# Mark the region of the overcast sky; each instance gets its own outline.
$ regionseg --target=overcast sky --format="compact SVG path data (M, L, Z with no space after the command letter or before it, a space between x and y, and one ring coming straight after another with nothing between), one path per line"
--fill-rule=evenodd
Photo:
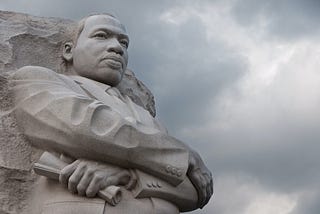
M320 210L320 28L320 0L198 0L162 0L125 0L84 1L76 0L0 0L0 9L29 13L33 15L68 18L76 20L92 12L110 12L116 15L127 28L131 41L129 49L129 66L136 74L151 90L156 98L157 114L172 135L188 143L200 153L214 175L215 187L215 195L204 209L192 212L196 214L319 214Z

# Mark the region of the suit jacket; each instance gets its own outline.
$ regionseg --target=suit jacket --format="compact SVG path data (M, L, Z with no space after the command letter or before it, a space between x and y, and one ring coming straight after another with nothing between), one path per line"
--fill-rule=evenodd
M33 145L49 151L55 151L67 154L75 158L84 158L111 163L127 168L136 168L160 178L176 186L185 180L188 167L188 150L185 145L178 140L168 135L155 119L146 110L132 102L129 97L121 95L119 91L109 86L83 77L61 75L47 68L32 66L27 66L15 71L11 77L11 82L15 100L15 112L18 124Z
M152 213L157 214L178 214L179 210L174 204L158 198L135 198L131 192L121 187L122 199L116 206L112 206L104 201L103 199L97 198L89 198L71 194L64 186L53 180L47 179L44 177L40 177L29 203L28 209L25 210L25 214L89 214L87 213L97 214L148 214Z

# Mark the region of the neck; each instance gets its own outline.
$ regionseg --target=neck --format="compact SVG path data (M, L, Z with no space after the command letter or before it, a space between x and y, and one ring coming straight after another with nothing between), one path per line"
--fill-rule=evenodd
M74 69L73 67L69 67L69 69L67 66L65 73L65 75L72 76L80 76Z

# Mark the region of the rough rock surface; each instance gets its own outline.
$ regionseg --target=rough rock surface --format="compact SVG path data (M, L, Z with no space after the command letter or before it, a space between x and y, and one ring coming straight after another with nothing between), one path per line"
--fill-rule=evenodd
M10 71L14 70L26 65L36 65L46 67L56 71L60 72L61 59L59 54L61 49L62 42L65 38L65 33L70 25L76 24L74 21L57 18L47 18L39 17L13 12L0 11L0 214L15 214L22 213L27 203L27 197L32 189L37 177L32 171L32 165L42 152L31 147L18 129L17 125L11 112L12 106L12 99L6 77ZM155 117L155 105L152 93L148 90L144 84L137 79L132 71L127 70L122 82L118 87L121 92L131 97L134 102L148 110Z

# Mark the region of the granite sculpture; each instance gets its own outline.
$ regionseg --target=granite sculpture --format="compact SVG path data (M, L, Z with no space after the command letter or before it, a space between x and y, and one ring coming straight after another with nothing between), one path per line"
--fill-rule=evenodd
M39 159L42 151L31 146L23 134L19 130L12 111L11 113L13 95L9 90L7 77L10 72L26 65L35 65L49 68L60 73L62 72L61 65L61 51L62 41L65 41L68 35L65 33L77 23L71 20L58 18L39 17L21 13L5 11L0 11L0 116L0 213L21 214L29 205L28 197L34 188L35 183L39 176L36 175L32 169L33 163ZM127 69L120 84L117 87L121 93L128 95L135 103L146 109L153 115L155 115L154 101L152 93L146 87L142 82L137 79L132 71Z
M13 111L19 127L32 146L46 151L35 165L35 171L46 176L41 177L35 188L30 205L32 213L158 213L177 213L203 207L209 200L213 192L212 175L196 152L180 141L170 136L150 111L138 105L130 97L119 91L116 87L121 81L126 70L128 59L127 48L129 44L129 38L123 25L114 16L107 14L98 14L83 18L75 28L71 38L63 43L64 73L60 74L48 68L37 66L25 66L11 73L10 78L14 107ZM120 190L122 199L108 201L113 193L116 197Z

